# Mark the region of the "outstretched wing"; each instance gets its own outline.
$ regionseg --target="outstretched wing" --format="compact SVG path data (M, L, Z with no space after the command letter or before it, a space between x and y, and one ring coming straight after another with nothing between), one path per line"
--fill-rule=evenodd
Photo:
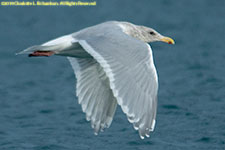
M79 104L81 104L83 112L87 113L86 114L86 120L91 121L92 127L95 131L96 135L99 131L109 127L111 123L116 109L117 103L116 99L115 98L112 93L112 91L109 86L109 82L101 66L95 60L91 58L87 59L68 57L69 60L74 70L77 79L76 90L76 96L77 94Z
M82 107L82 109L86 114L87 121L91 121L92 126L94 129L96 134L101 130L110 126L117 106L117 102L115 98L112 93L112 91L109 86L109 81L105 73L102 68L91 55L86 52L77 41L70 35L66 35L50 41L43 44L30 47L17 54L30 54L36 51L52 51L55 55L70 56L68 58L74 70L77 80L76 92L78 99L79 103Z
M82 37L82 35L79 36L80 39L85 39L78 41L81 45L88 53L94 57L104 70L106 74L109 79L110 87L112 89L114 97L116 97L118 103L122 108L123 112L127 115L129 121L133 124L135 129L139 130L139 134L142 139L145 136L149 137L149 132L153 131L155 123L156 112L157 106L157 98L158 84L157 73L154 64L152 55L152 51L149 45L143 42L129 36L118 30L119 31L108 32L107 34L97 35L92 34L91 37L86 38L86 36Z

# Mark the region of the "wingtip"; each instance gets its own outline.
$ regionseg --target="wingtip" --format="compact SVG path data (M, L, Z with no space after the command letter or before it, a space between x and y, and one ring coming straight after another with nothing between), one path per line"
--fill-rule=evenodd
M143 140L145 137L141 135L140 134L140 138Z
M145 139L145 137L149 138L150 136L150 131L148 131L148 132L143 134L139 133L139 135L141 139Z

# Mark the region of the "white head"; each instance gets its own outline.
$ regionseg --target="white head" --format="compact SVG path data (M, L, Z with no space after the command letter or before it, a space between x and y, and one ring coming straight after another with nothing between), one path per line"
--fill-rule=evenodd
M165 43L171 44L175 44L174 40L173 39L162 35L153 29L148 27L136 25L135 25L127 22L123 22L122 25L123 26L127 27L125 29L124 27L124 32L129 35L133 37L138 39L147 43L158 41L167 42Z

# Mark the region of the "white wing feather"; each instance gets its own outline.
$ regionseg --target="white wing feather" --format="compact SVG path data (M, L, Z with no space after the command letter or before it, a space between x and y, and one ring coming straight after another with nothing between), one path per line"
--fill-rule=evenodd
M69 57L68 58L74 70L77 79L76 90L76 96L77 94L79 104L81 104L83 112L87 113L86 114L86 120L91 121L92 127L95 131L96 135L99 131L109 127L111 123L116 109L117 103L112 93L112 91L109 87L109 81L100 65L93 59L85 59Z
M141 60L133 66L132 61L135 61L136 55L127 53L127 56L119 56L119 50L113 49L106 51L100 51L98 46L91 42L92 46L88 42L84 41L78 41L86 51L95 58L100 65L101 65L110 81L110 88L112 89L114 97L116 97L118 103L121 107L123 111L127 116L129 121L133 124L135 129L139 130L139 134L142 139L146 136L149 137L149 132L154 130L156 114L157 102L157 97L158 83L156 70L153 62L151 50L150 46L146 44L142 45L142 49L138 51L144 51L143 47L147 51L147 55ZM125 61L126 62L118 61L117 57L124 57ZM114 55L108 55L107 52L114 50ZM130 64L126 61L130 59ZM108 43L104 43L105 45ZM123 49L119 49L122 51Z

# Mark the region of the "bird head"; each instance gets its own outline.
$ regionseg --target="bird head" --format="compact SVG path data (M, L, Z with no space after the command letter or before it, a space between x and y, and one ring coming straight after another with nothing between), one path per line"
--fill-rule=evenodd
M161 41L169 44L175 44L174 40L172 38L168 37L162 35L156 31L154 29L143 26L138 26L137 28L141 29L138 31L141 31L141 37L140 35L141 39L139 40L141 40L148 43L157 41Z

